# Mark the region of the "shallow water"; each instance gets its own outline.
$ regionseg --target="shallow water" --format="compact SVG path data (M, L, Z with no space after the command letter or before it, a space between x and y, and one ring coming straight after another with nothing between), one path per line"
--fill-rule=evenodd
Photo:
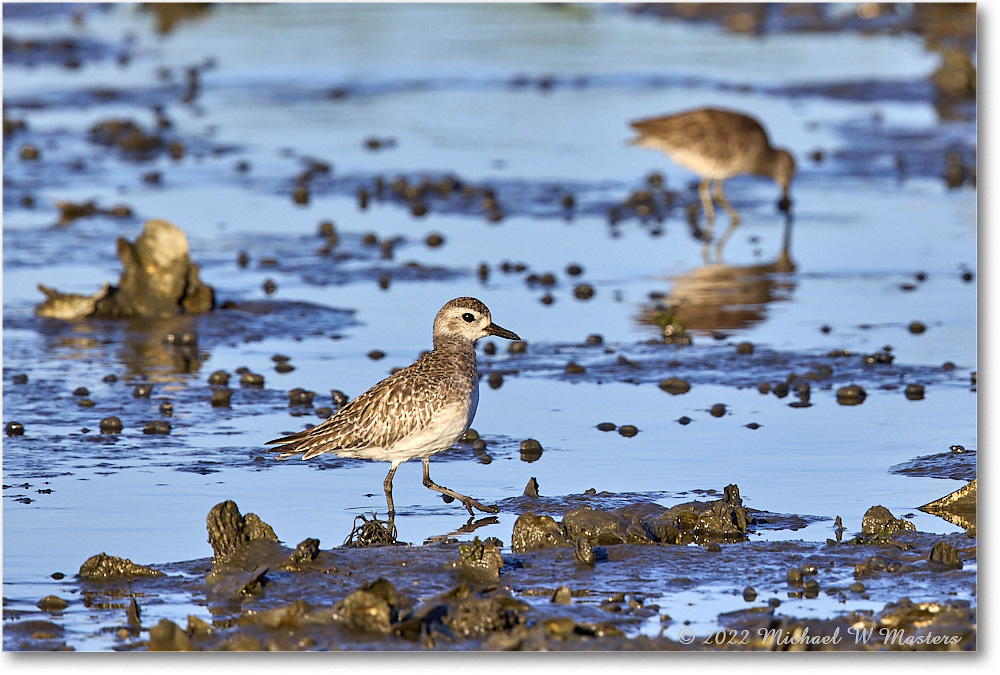
M748 507L820 518L800 531L761 531L752 538L825 541L837 515L855 532L867 507L880 503L928 533L962 530L915 509L964 485L964 480L895 474L890 467L958 444L976 450L976 284L961 277L976 272L976 192L972 186L949 189L942 178L948 150L975 162L975 117L940 118L923 83L937 61L913 35L845 32L735 36L713 26L639 20L614 7L302 5L222 6L157 37L150 16L126 5L86 10L80 27L64 11L41 17L5 10L4 34L22 39L72 36L91 43L77 70L50 63L28 66L4 52L5 115L28 123L4 142L4 420L24 423L25 436L4 439L4 595L13 610L31 610L42 595L72 592L49 574L70 574L99 550L147 564L207 557L203 519L211 506L228 498L265 519L289 545L313 535L327 548L341 543L357 514L384 509L384 464L328 459L274 463L261 443L320 418L288 407L285 391L303 386L324 406L334 387L354 396L429 347L432 314L450 297L473 294L488 304L495 320L529 342L526 355L480 354L480 369L506 373L499 390L483 385L475 427L490 445L484 458L463 445L432 460L434 480L500 508L499 523L476 532L508 542L515 515L501 508L535 476L545 497L578 494L587 489L644 494L666 505L737 482ZM727 195L744 218L711 265L686 223L684 204L696 201L692 176L655 153L628 146L628 120L702 104L743 109L762 119L775 144L791 147L798 160L791 224L774 208L778 190L769 182L744 177L727 183ZM221 300L274 302L272 316L149 327L48 322L32 318L38 283L87 294L119 274L114 238L134 239L147 218L166 218L187 232L193 258ZM429 200L429 214L417 219L402 202L375 199L362 211L354 193L375 179L449 175L494 190L506 217L488 224L476 200ZM460 527L466 512L422 487L418 463L401 465L393 483L400 539L417 543ZM153 105L161 105L188 154L136 162L86 140L95 121L126 116L151 129ZM648 346L658 329L640 320L652 293L678 294L709 317L695 326L693 347ZM607 213L658 171L679 200L662 223L630 217L610 227ZM209 407L208 373L244 366L266 376L264 391L235 391L231 410ZM810 408L756 390L819 364L831 365L833 376L813 383ZM697 610L682 593L659 603L707 634L716 614L733 608L708 588ZM57 228L56 200L130 205L132 218L90 217ZM289 196L305 157L330 162L334 170L312 182L310 204L297 207ZM170 436L145 436L140 429L166 398L175 403ZM161 342L166 330L196 330L199 340L195 362ZM343 259L318 257L317 223L335 221ZM401 238L390 261L360 241L366 232ZM868 391L863 406L839 406L833 392L855 381ZM207 62L195 100L181 104L186 68ZM671 397L656 382L675 375L692 381L690 393ZM114 413L126 427L118 437L97 437L98 420ZM529 436L542 442L541 459L521 462L518 443ZM859 359L891 344L894 364L864 367ZM794 272L774 268L788 226ZM632 439L594 428L603 421L639 427ZM72 390L88 386L95 408L78 408ZM290 355L293 373L274 373L272 354ZM109 650L115 641L108 635L70 645ZM154 382L151 400L131 398L137 381ZM527 273L556 275L552 289L526 282ZM24 142L39 146L41 162L18 159ZM906 400L904 385L925 384L925 400ZM161 614L171 619L189 614L181 599ZM391 148L365 150L369 137L395 140ZM593 299L575 299L576 283L592 284ZM757 347L745 360L733 356L743 340ZM564 374L568 361L587 365L583 376ZM568 192L577 202L568 218L559 199ZM603 348L582 345L592 332L604 336ZM163 173L158 186L140 180L151 169ZM440 248L423 244L429 232L445 237ZM527 266L520 274L500 270L507 261ZM260 289L267 278L278 284L272 299ZM727 405L721 419L707 413L715 402ZM922 335L907 331L914 319L928 326ZM251 256L246 270L235 264L240 250ZM579 278L564 273L571 262L584 268ZM867 82L865 98L844 94ZM485 283L476 274L481 262L491 267Z

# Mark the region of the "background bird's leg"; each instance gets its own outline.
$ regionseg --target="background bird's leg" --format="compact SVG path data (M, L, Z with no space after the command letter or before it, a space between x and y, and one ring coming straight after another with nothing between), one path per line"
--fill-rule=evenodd
M738 214L724 196L722 187L724 181L718 180L715 185L715 199L717 203L725 209L730 216L732 226L738 225L740 221L740 218Z
M390 469L383 483L387 504L390 521L394 518L394 505L392 497L392 479L400 462L392 462Z
M707 240L711 239L712 228L714 221L714 209L710 192L711 179L703 178L699 184L699 192L705 216L705 229L703 237Z
M426 457L422 459L423 467L423 485L428 488L434 490L458 500L464 504L471 516L474 515L473 508L476 508L483 512L490 513L496 513L500 510L496 507L483 505L476 500L434 483L429 474L429 459Z
M737 228L739 222L737 219L736 221L732 221L724 233L718 239L715 246L715 259L716 263L722 263L722 252L726 243L733 233Z

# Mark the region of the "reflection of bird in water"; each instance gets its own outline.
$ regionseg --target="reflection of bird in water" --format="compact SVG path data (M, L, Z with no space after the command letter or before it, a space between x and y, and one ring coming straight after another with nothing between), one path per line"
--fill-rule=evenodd
M478 299L463 297L448 301L436 315L433 326L433 350L424 354L414 363L376 384L318 426L268 442L280 445L281 459L298 454L303 460L328 452L345 457L392 462L383 485L390 517L394 515L392 479L398 465L410 459L423 460L423 485L445 495L447 500L458 499L473 516L473 508L495 514L498 508L484 506L475 500L434 483L429 476L429 456L449 448L469 427L475 414L478 400L478 379L474 343L487 334L519 341L517 334L493 324L488 308Z
M787 150L772 148L765 131L758 121L744 114L720 109L704 108L670 115L633 121L629 124L640 135L631 142L639 146L662 151L678 164L700 175L699 192L707 223L714 221L713 199L709 189L715 180L714 200L728 212L733 224L739 223L739 216L723 195L722 185L725 179L741 174L750 174L770 177L783 190L779 207L786 212L790 206L789 187L795 171L795 161Z
M789 252L792 222L790 216L786 221L782 247L775 259L768 263L740 266L716 262L704 265L674 278L671 291L656 304L643 306L638 319L639 323L659 325L675 334L686 330L706 332L741 329L763 320L768 303L787 299L795 285L794 279L783 275L794 272L796 268ZM671 337L664 332L665 339Z

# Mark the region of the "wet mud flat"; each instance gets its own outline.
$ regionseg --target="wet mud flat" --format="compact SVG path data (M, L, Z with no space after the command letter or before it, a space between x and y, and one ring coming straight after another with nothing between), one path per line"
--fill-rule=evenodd
M147 565L102 553L87 558L61 595L39 599L36 611L5 611L5 649L72 649L76 638L102 636L116 650L467 650L972 650L976 644L976 542L966 534L934 535L912 531L912 525L877 506L870 509L857 536L846 536L841 528L826 542L746 540L758 528L784 529L802 522L802 518L745 509L736 486L730 485L720 499L685 502L669 509L624 495L591 492L562 499L513 498L500 505L520 512L507 547L494 537L461 542L447 535L421 545L373 545L389 524L361 515L342 546L321 548L319 539L306 538L294 547L283 545L269 524L230 501L217 504L206 517L213 557L193 561ZM693 588L707 606L737 606L717 614L718 629L698 632L675 625ZM76 613L89 617L88 637L64 628L63 619ZM182 622L160 617L178 600L197 609ZM453 536L483 526L471 520ZM815 619L808 603L827 606Z

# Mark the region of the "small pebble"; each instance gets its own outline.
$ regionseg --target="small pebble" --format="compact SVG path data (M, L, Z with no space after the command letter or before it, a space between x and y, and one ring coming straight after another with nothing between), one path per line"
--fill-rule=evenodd
M914 321L909 324L908 329L910 333L915 334L923 334L926 330L926 325L919 321Z
M598 334L591 334L586 337L585 343L589 345L599 345L603 344L604 340L602 335Z
M143 427L143 434L156 434L161 435L170 434L171 426L168 422L160 420L153 420L145 423Z
M563 585L558 587L554 592L550 599L550 602L558 604L571 604L571 592L569 588Z
M569 264L566 268L567 275L572 276L580 276L583 272L583 267L577 264Z
M121 432L123 427L120 419L115 416L109 416L99 421L99 431L104 434L117 434Z
M241 374L239 382L241 386L259 388L263 387L264 383L264 379L263 375L258 374L248 371L246 371Z
M527 462L533 462L539 459L543 451L542 447L537 440L529 438L521 442L520 447L521 460Z
M791 568L786 572L786 577L787 581L790 585L797 586L802 584L802 573L800 569L796 568Z
M717 553L721 552L721 546L718 542L712 541L705 544L704 549L706 552L710 552Z
M77 387L73 392L73 396L89 396L89 390L85 387Z
M40 599L36 604L41 610L49 612L65 610L68 605L67 601L55 595L49 595Z
M683 425L687 425L691 423L692 419L687 416L682 416L677 420L679 424Z
M299 388L294 388L288 392L289 405L296 405L311 406L315 393L315 392Z
M222 387L213 388L210 400L212 407L230 407L231 398L234 391L227 386L220 386Z
M444 240L443 236L437 233L431 233L426 237L425 242L428 247L438 247L444 244Z
M966 452L966 448L961 445L953 445L949 448L951 453L956 454L960 454Z
M866 393L863 388L856 384L853 384L840 388L836 391L837 402L842 405L857 405L862 403L866 397Z
M78 400L78 406L83 407L92 407L95 405L94 401L87 397L83 397Z
M522 340L520 340L509 342L508 349L508 353L513 354L521 354L526 352L527 342Z
M749 354L753 353L754 349L753 345L749 342L742 342L736 345L736 352L739 354Z
M24 434L24 427L20 422L13 421L6 424L5 428L5 432L7 436L20 436Z
M173 406L172 402L168 401L162 401L159 407L159 410L161 414L168 417L173 415Z
M275 282L271 279L267 279L262 283L262 288L266 295L272 295L277 291L277 286Z
M317 417L321 419L325 419L330 417L334 412L332 408L327 406L323 406L317 407L314 411Z
M331 390L331 398L333 405L337 408L344 406L349 400L347 395L343 391L334 389L335 390Z
M586 300L591 298L594 296L595 292L593 288L590 284L580 284L575 286L573 291L574 295L577 299Z
M568 374L580 374L585 373L586 369L582 366L574 362L569 362L565 367L565 372Z
M28 382L28 378L27 374L20 373L18 374L14 374L11 379L13 384L20 385L26 384Z
M208 379L208 385L219 385L224 386L228 385L230 374L223 370L217 370L210 375Z
M658 385L660 389L672 395L677 395L687 393L691 387L689 382L676 377L672 377L660 381Z
M922 400L924 397L925 389L923 385L915 384L907 384L904 393L907 400Z
M574 545L574 559L577 563L587 565L594 565L596 561L596 556L592 547L583 537L578 537Z
M742 593L743 599L747 602L751 602L755 600L757 596L756 590L752 587L748 586L743 589Z
M535 477L531 477L528 482L524 490L524 495L533 498L539 497L539 488L537 480Z
M26 144L21 146L19 153L21 158L22 159L30 161L36 160L39 158L40 154L38 150L34 145Z
M638 434L638 428L633 425L626 424L618 428L618 433L625 437L632 437Z
M615 424L610 422L604 422L596 425L596 429L606 432L613 431L617 428Z
M146 384L141 384L135 386L133 390L133 397L138 398L150 398L153 389L152 385Z
M709 411L712 416L717 417L723 417L726 413L726 405L719 403L712 405Z

